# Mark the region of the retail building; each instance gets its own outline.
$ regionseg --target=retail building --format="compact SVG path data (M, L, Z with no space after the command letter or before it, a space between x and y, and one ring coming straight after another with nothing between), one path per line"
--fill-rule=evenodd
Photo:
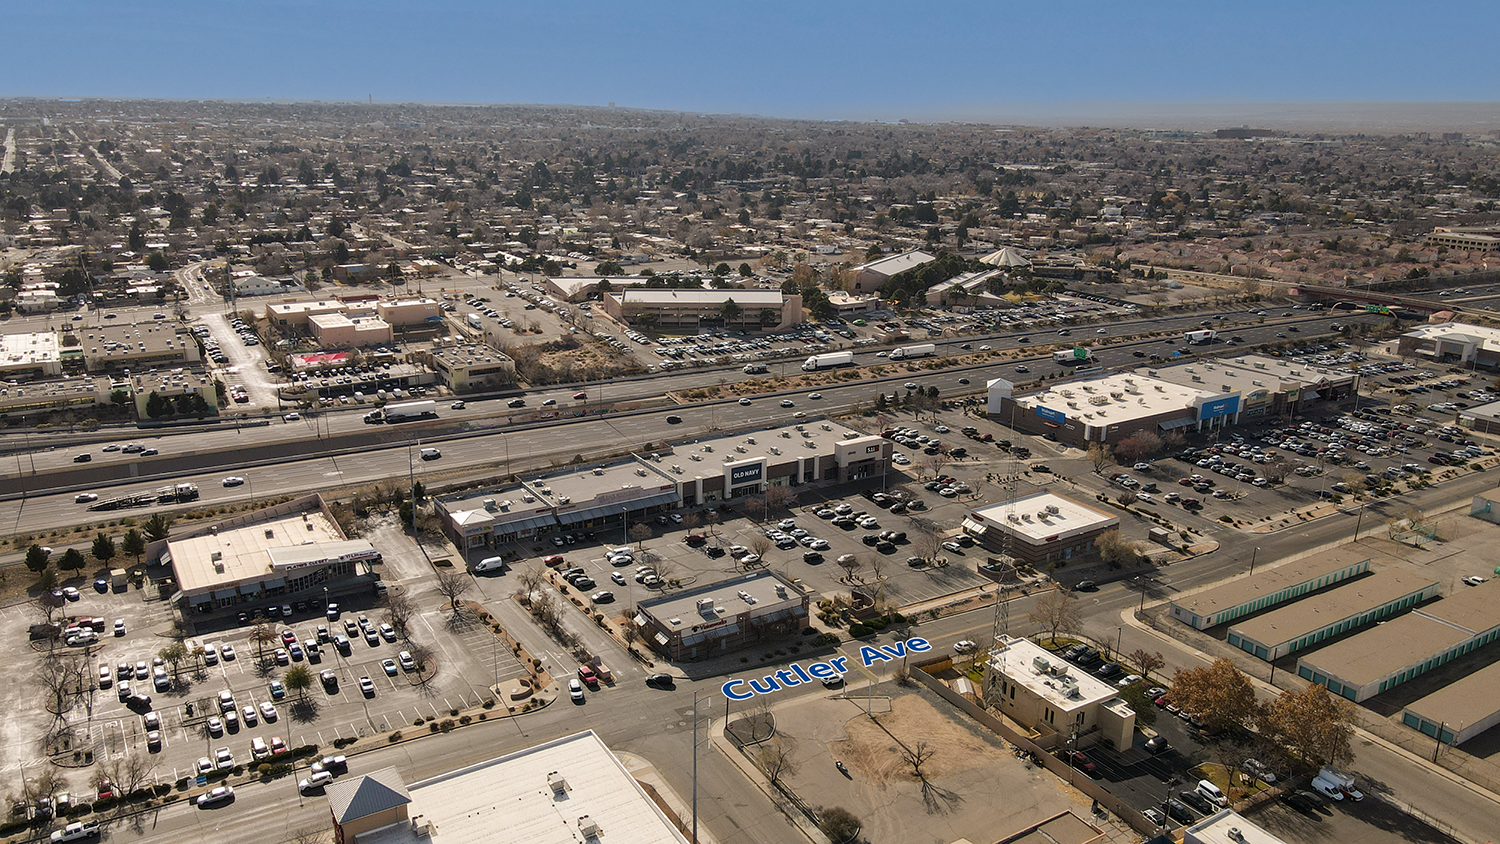
M799 587L773 571L763 570L746 575L706 584L698 584L654 598L638 601L635 621L644 642L671 661L696 661L711 658L798 633L808 626L810 596Z

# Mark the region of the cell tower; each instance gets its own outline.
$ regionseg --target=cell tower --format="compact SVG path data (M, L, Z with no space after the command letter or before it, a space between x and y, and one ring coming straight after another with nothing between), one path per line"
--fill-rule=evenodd
M1002 477L1001 488L1005 503L1004 516L1004 528L1001 533L1001 544L997 561L1009 572L1015 572L1015 561L1011 553L1011 530L1009 526L1014 522L1012 518L1016 511L1016 485L1019 474L1019 460L1013 447L1009 452L1005 473ZM990 640L987 646L992 647L1001 635L1008 634L1009 613L1008 602L1003 599L1003 583L997 583L995 611ZM1012 396L1008 427L1015 432L1014 417L1016 404Z

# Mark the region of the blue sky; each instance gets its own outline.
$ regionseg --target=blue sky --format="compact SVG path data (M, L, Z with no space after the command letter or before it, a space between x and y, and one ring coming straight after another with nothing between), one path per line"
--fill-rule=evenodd
M0 96L55 96L354 99L586 104L824 118L900 116L901 109L965 113L982 104L1090 101L1158 103L1304 101L1500 101L1500 77L1491 58L1500 2L1214 2L1009 2L847 2L843 0L723 4L708 2L391 2L387 0L246 0L242 2L141 0L13 2L0 11Z

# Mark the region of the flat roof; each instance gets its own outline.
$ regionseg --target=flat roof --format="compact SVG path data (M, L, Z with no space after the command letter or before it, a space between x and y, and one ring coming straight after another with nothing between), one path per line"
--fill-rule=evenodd
M602 281L609 281L611 289L640 286L653 278L652 276L613 276L609 277L589 276L564 276L546 278L546 283L562 291L563 295L570 299L582 290L595 287Z
M1420 325L1416 326L1401 336L1421 340L1450 340L1458 342L1476 342L1486 349L1500 348L1500 329L1458 322L1447 322L1438 324Z
M1465 588L1460 592L1423 607L1418 611L1441 622L1478 634L1500 625L1500 580L1493 579L1477 586Z
M310 313L340 311L346 307L344 303L333 300L316 300L314 301L302 301L271 303L267 303L267 312L279 315L287 315L295 313Z
M1195 402L1214 398L1220 394L1210 389L1184 386L1130 372L1124 372L1065 382L1040 392L1015 398L1018 406L1034 411L1039 406L1063 415L1070 420L1079 420L1094 426L1116 425L1177 411L1187 411L1194 407Z
M1305 558L1271 568L1263 568L1256 574L1240 578L1173 600L1172 603L1202 617L1210 617L1266 596L1275 594L1289 587L1308 582L1356 563L1370 560L1369 554L1340 548L1329 552Z
M270 550L308 543L342 543L345 539L336 524L326 517L315 495L305 506L291 512L277 512L278 508L249 514L223 523L194 536L169 540L168 546L180 590L191 593L214 588L227 588L242 583L253 583L272 576L274 572Z
M430 352L434 359L442 361L451 368L469 368L488 365L501 365L512 362L511 358L487 345L481 344L463 344L450 347L434 347Z
M1055 654L1024 638L1001 636L990 653L988 663L992 670L1020 684L1061 712L1069 712L1118 697L1119 689L1088 674ZM1044 660L1049 667L1062 667L1065 673L1055 674L1038 667L1037 659ZM1070 693L1075 683L1077 696Z
M1500 711L1500 661L1483 668L1405 706L1404 710L1435 724L1445 723L1456 731L1461 731L1465 725L1478 724Z
M855 273L866 270L878 273L889 277L934 261L936 257L920 250L912 250L871 261L854 268Z
M1338 679L1346 685L1362 688L1404 668L1421 662L1472 638L1471 632L1440 622L1418 611L1413 611L1376 627L1303 656L1299 662Z
M1286 844L1283 839L1263 829L1231 809L1223 809L1183 829L1185 844Z
M59 360L60 348L58 336L52 331L0 335L0 369L34 364L55 362Z
M581 828L591 821L599 826L598 840L648 844L686 844L686 839L593 730L540 744L408 786L411 802L407 812L414 823L401 823L360 835L359 844L575 844L589 839ZM430 835L420 835L414 827L430 830ZM561 791L555 791L552 783L560 780Z
M1049 491L1042 491L1015 499L1014 503L1000 502L971 510L966 518L978 518L985 528L996 527L1024 537L1034 542L1043 542L1055 537L1060 539L1119 524L1119 517L1083 503ZM1006 519L1012 508L1016 517L1014 521ZM1054 514L1049 508L1057 508Z
M1436 587L1439 581L1397 569L1387 569L1339 585L1326 592L1300 600L1245 621L1233 623L1230 629L1240 635L1269 646L1279 645L1326 628L1343 620L1377 608L1408 595Z
M548 497L567 496L574 505L596 499L602 491L623 490L625 484L635 484L643 490L723 476L728 465L763 460L770 466L816 455L828 458L838 446L885 443L879 436L864 434L846 426L826 420L814 419L773 429L678 443L658 452L642 454L639 458L606 466L522 478L532 490L544 485L552 491ZM515 485L466 493L441 502L449 514L482 508L485 499L509 499L519 508L527 491Z
M741 306L773 306L779 309L787 298L778 290L761 290L737 288L729 289L630 289L618 292L622 304L681 305L720 305L731 299Z
M665 627L685 629L726 618L732 618L745 612L760 615L785 606L800 605L804 595L799 589L773 571L761 570L749 574L691 587L683 591L637 602L638 609L647 612ZM699 610L699 600L713 599L713 609Z
M1326 382L1330 385L1345 382L1354 377L1351 373L1262 356L1247 355L1232 358L1202 359L1171 366L1139 368L1135 372L1169 382L1189 386L1194 385L1223 393L1238 392L1248 400L1255 392L1264 391L1269 393L1314 386Z
M196 347L190 336L168 320L154 320L146 323L93 327L76 331L82 351L88 358L122 358L171 351L185 352L190 346L196 353Z

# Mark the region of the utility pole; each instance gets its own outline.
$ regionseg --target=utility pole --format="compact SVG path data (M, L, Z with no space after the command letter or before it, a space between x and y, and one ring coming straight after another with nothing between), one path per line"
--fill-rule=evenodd
M1254 567L1256 559L1258 555L1259 548L1258 546L1254 548L1252 555L1252 559L1250 565L1249 574L1253 574Z
M700 743L698 734L700 716L699 712L700 692L695 691L693 707L693 749L692 823L692 833L691 840L692 844L698 844L698 754ZM705 730L704 740L708 740L707 730ZM728 709L728 701L726 697L726 713Z

